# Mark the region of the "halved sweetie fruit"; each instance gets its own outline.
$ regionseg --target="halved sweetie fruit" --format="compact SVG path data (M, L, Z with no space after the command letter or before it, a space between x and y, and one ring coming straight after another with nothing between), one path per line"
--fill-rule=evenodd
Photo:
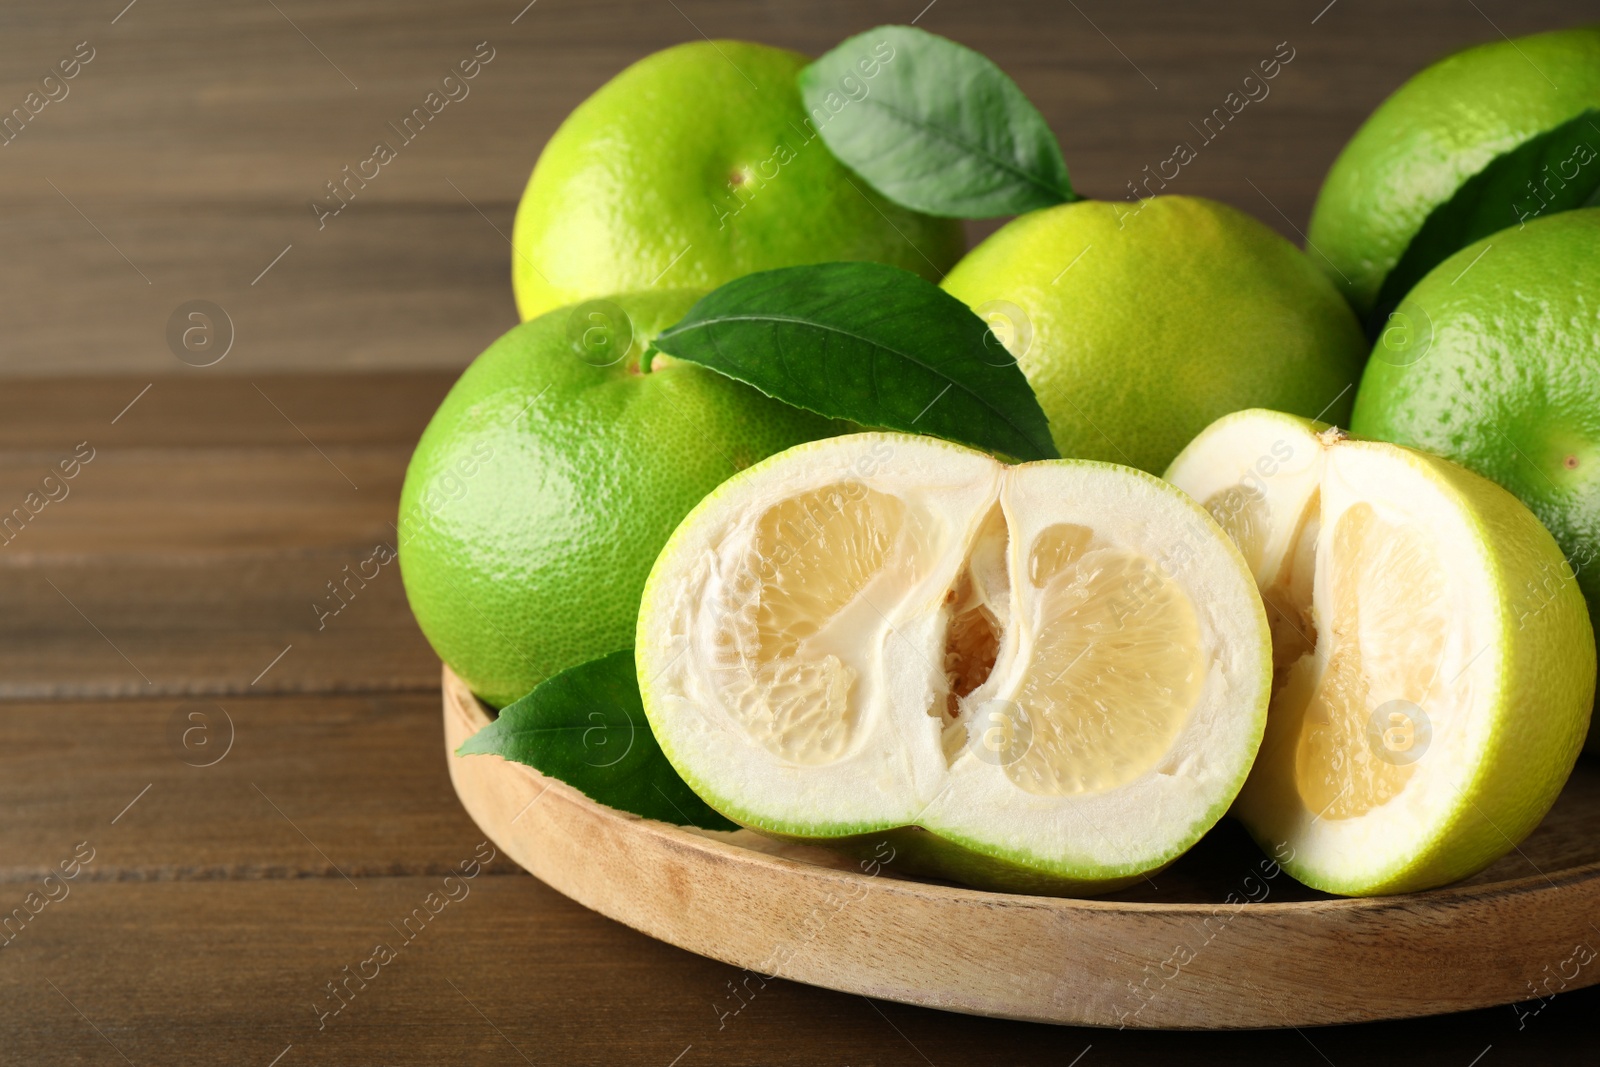
M1272 630L1276 672L1267 732L1254 770L1234 809L1260 843L1303 883L1332 893L1365 895L1426 889L1470 875L1514 848L1544 817L1569 775L1588 725L1595 683L1595 653L1584 601L1556 543L1531 512L1501 487L1448 461L1396 445L1353 439L1330 427L1278 412L1250 410L1222 417L1177 457L1166 476L1202 504L1237 541L1259 584Z
M980 452L928 438L872 432L792 448L733 477L686 517L655 563L643 600L635 649L645 708L663 751L694 790L729 818L767 834L830 841L849 849L892 838L900 867L994 888L1065 894L1108 892L1164 866L1194 844L1226 810L1244 780L1263 730L1271 672L1268 629L1249 569L1228 538L1202 509L1166 482L1127 468L1087 461L1052 461L1008 467Z

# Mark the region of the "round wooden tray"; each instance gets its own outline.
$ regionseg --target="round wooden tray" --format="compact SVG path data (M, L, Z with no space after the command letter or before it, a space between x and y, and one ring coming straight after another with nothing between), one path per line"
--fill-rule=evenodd
M1588 920L1600 912L1600 769L1586 756L1544 824L1510 855L1466 883L1403 897L1349 900L1321 897L1276 868L1228 819L1177 864L1136 889L1092 901L993 893L897 877L891 860L867 867L818 848L776 843L748 831L721 833L676 827L610 809L531 768L490 756L456 757L455 747L490 720L487 711L446 667L443 686L445 738L452 781L465 809L501 850L534 875L586 907L682 948L748 969L748 984L774 976L877 998L987 1016L1104 1027L1249 1028L1316 1025L1409 1017L1533 1000L1600 981L1600 929Z

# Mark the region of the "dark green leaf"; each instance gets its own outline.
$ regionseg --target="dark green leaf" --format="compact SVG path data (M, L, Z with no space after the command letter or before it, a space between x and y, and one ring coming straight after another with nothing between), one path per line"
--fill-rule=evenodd
M662 352L715 369L792 406L876 428L934 435L1021 460L1058 458L1046 418L1022 372L979 317L958 300L916 274L886 265L855 261L786 268L749 275L722 286L697 302L685 318L660 334L655 343Z
M600 804L668 823L720 830L739 828L701 800L677 774L657 744L642 707L632 649L626 649L561 672L501 711L497 719L459 746L458 755L494 754L529 766L572 785Z
M1600 190L1600 110L1589 109L1562 124L1533 137L1489 163L1432 212L1382 284L1371 323L1379 327L1407 293L1422 277L1455 252L1493 233L1548 215L1586 205Z
M982 218L1009 215L1076 200L1059 146L1045 119L1010 78L988 58L959 44L912 27L889 25L850 38L802 70L797 79L810 120L831 152L888 199L915 210L939 216Z

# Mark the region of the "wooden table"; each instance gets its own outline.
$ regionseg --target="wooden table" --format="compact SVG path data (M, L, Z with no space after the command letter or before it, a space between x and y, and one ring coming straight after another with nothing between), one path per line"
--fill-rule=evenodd
M845 1064L1004 1063L1095 1064L1161 1062L1470 1062L1490 1045L1483 1067L1590 1045L1596 990L1559 998L1528 1019L1509 1008L1406 1024L1231 1036L1079 1031L946 1015L776 981L719 1026L737 970L663 945L580 908L497 856L424 926L403 921L484 850L483 838L457 804L444 767L436 660L411 621L396 570L388 566L320 629L315 609L331 580L395 535L389 525L409 447L452 379L448 373L157 380L108 378L13 382L0 393L0 501L22 500L51 464L87 440L94 457L0 552L0 834L0 912L54 896L0 948L0 1063L270 1064L343 1063ZM336 1014L326 985L408 932L410 943ZM64 860L78 875L45 880Z
M325 586L392 537L397 491L411 445L460 366L513 321L502 237L535 150L569 108L632 57L704 31L818 50L875 22L911 19L923 4L586 3L351 3L111 1L103 5L8 4L0 16L0 89L8 103L82 39L99 50L72 90L0 151L0 291L5 294L0 390L0 514L26 502L58 459L87 455L61 496L0 540L0 918L24 908L0 933L0 1064L770 1064L1451 1063L1565 1062L1592 1054L1596 991L1558 997L1533 1016L1509 1008L1404 1024L1236 1035L1085 1032L940 1014L774 981L734 1017L718 1021L736 971L655 942L579 908L497 856L407 941L402 922L485 847L449 788L441 744L437 662L414 626L392 565L319 629ZM918 23L986 50L1016 75L1059 130L1080 187L1112 196L1282 39L1301 50L1272 95L1184 174L1184 191L1232 200L1290 234L1303 225L1321 172L1360 117L1411 70L1452 46L1596 17L1593 4L1440 0L1391 12L1374 0L1298 3L940 3ZM502 50L476 95L350 212L319 232L305 201L464 48L489 38ZM179 364L163 337L173 307L198 297L224 305L237 328L237 348L211 369ZM335 1015L328 991L381 942L405 947Z

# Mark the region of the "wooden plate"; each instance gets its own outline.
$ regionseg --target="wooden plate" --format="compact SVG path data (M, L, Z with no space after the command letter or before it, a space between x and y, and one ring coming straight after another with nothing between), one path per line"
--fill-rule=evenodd
M501 850L534 875L586 907L682 948L747 969L733 984L754 992L771 975L898 1002L998 1017L1107 1027L1244 1028L1316 1025L1409 1017L1532 1000L1600 981L1600 930L1588 917L1600 915L1600 768L1585 757L1551 814L1520 848L1469 882L1410 896L1352 900L1323 897L1299 885L1265 858L1230 820L1152 883L1097 901L993 893L897 877L886 849L883 864L863 865L811 847L779 844L747 831L721 833L681 828L615 811L528 767L489 756L457 757L454 748L490 720L487 711L446 667L443 684L445 737L452 780L464 807ZM730 987L725 1011L736 1013L742 1002Z

